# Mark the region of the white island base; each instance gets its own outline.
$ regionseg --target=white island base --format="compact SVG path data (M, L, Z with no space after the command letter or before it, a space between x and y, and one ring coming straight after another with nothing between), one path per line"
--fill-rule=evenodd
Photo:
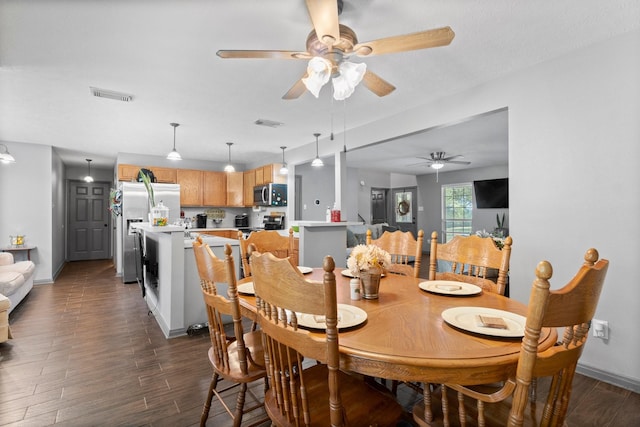
M143 231L147 257L154 257L157 261L157 276L148 272L149 265L145 267L145 296L149 310L155 317L157 322L164 334L168 338L184 335L189 326L200 323L204 324L208 322L200 285L200 280L195 262L192 245L193 239L185 239L184 230L180 227L169 226L163 227L155 227L145 223L141 223L136 228ZM239 244L238 240L219 237L207 236L202 240L209 245L216 256L224 260L224 244L231 244L237 274L239 274ZM155 256L153 252L151 247L155 247Z
M299 265L317 268L322 267L323 260L326 255L332 256L334 260L336 268L342 268L346 267L346 234L347 226L352 225L360 225L360 222L333 222L311 221L297 221L296 223L299 227Z

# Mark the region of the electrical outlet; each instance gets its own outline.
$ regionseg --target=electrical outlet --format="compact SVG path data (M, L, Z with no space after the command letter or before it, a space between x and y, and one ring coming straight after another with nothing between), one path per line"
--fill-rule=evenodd
M608 322L603 320L594 319L593 318L591 328L592 326L593 336L607 341L609 335L609 331Z

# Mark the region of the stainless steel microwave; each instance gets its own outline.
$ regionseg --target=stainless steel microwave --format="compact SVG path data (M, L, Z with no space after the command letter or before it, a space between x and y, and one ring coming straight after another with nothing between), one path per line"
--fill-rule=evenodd
M254 205L261 206L287 206L287 184L270 183L270 184L263 185L254 187Z

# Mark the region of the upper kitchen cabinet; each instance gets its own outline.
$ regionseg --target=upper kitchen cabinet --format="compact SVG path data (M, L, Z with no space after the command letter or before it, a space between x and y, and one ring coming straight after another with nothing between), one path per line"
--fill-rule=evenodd
M176 182L180 185L180 198L181 206L203 206L203 170L176 169Z
M243 182L244 204L246 206L253 206L254 191L254 187L256 186L255 174L255 170L250 170L243 173Z
M137 181L138 174L141 167L136 165L122 164L118 164L118 181Z
M204 171L202 180L203 186L203 197L202 204L205 206L225 206L227 203L227 173L223 172L208 171Z
M176 169L172 168L156 167L150 167L125 164L118 164L118 181L137 181L139 172L141 168L149 169L154 175L157 183L176 183Z
M287 183L286 176L279 173L280 167L281 169L281 164L276 163L274 164L268 164L258 168L254 169L255 175L255 185L262 185L272 183Z
M226 182L226 206L239 207L244 207L244 172L229 172L231 173L226 173L227 177Z
M156 179L156 182L161 183L176 183L177 177L177 170L173 168L155 167L148 167L153 173Z

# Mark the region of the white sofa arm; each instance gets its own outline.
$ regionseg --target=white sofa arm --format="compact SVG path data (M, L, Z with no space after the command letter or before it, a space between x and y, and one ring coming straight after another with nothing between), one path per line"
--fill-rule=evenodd
M0 266L5 265L10 265L14 263L14 258L12 254L8 252L0 252Z

